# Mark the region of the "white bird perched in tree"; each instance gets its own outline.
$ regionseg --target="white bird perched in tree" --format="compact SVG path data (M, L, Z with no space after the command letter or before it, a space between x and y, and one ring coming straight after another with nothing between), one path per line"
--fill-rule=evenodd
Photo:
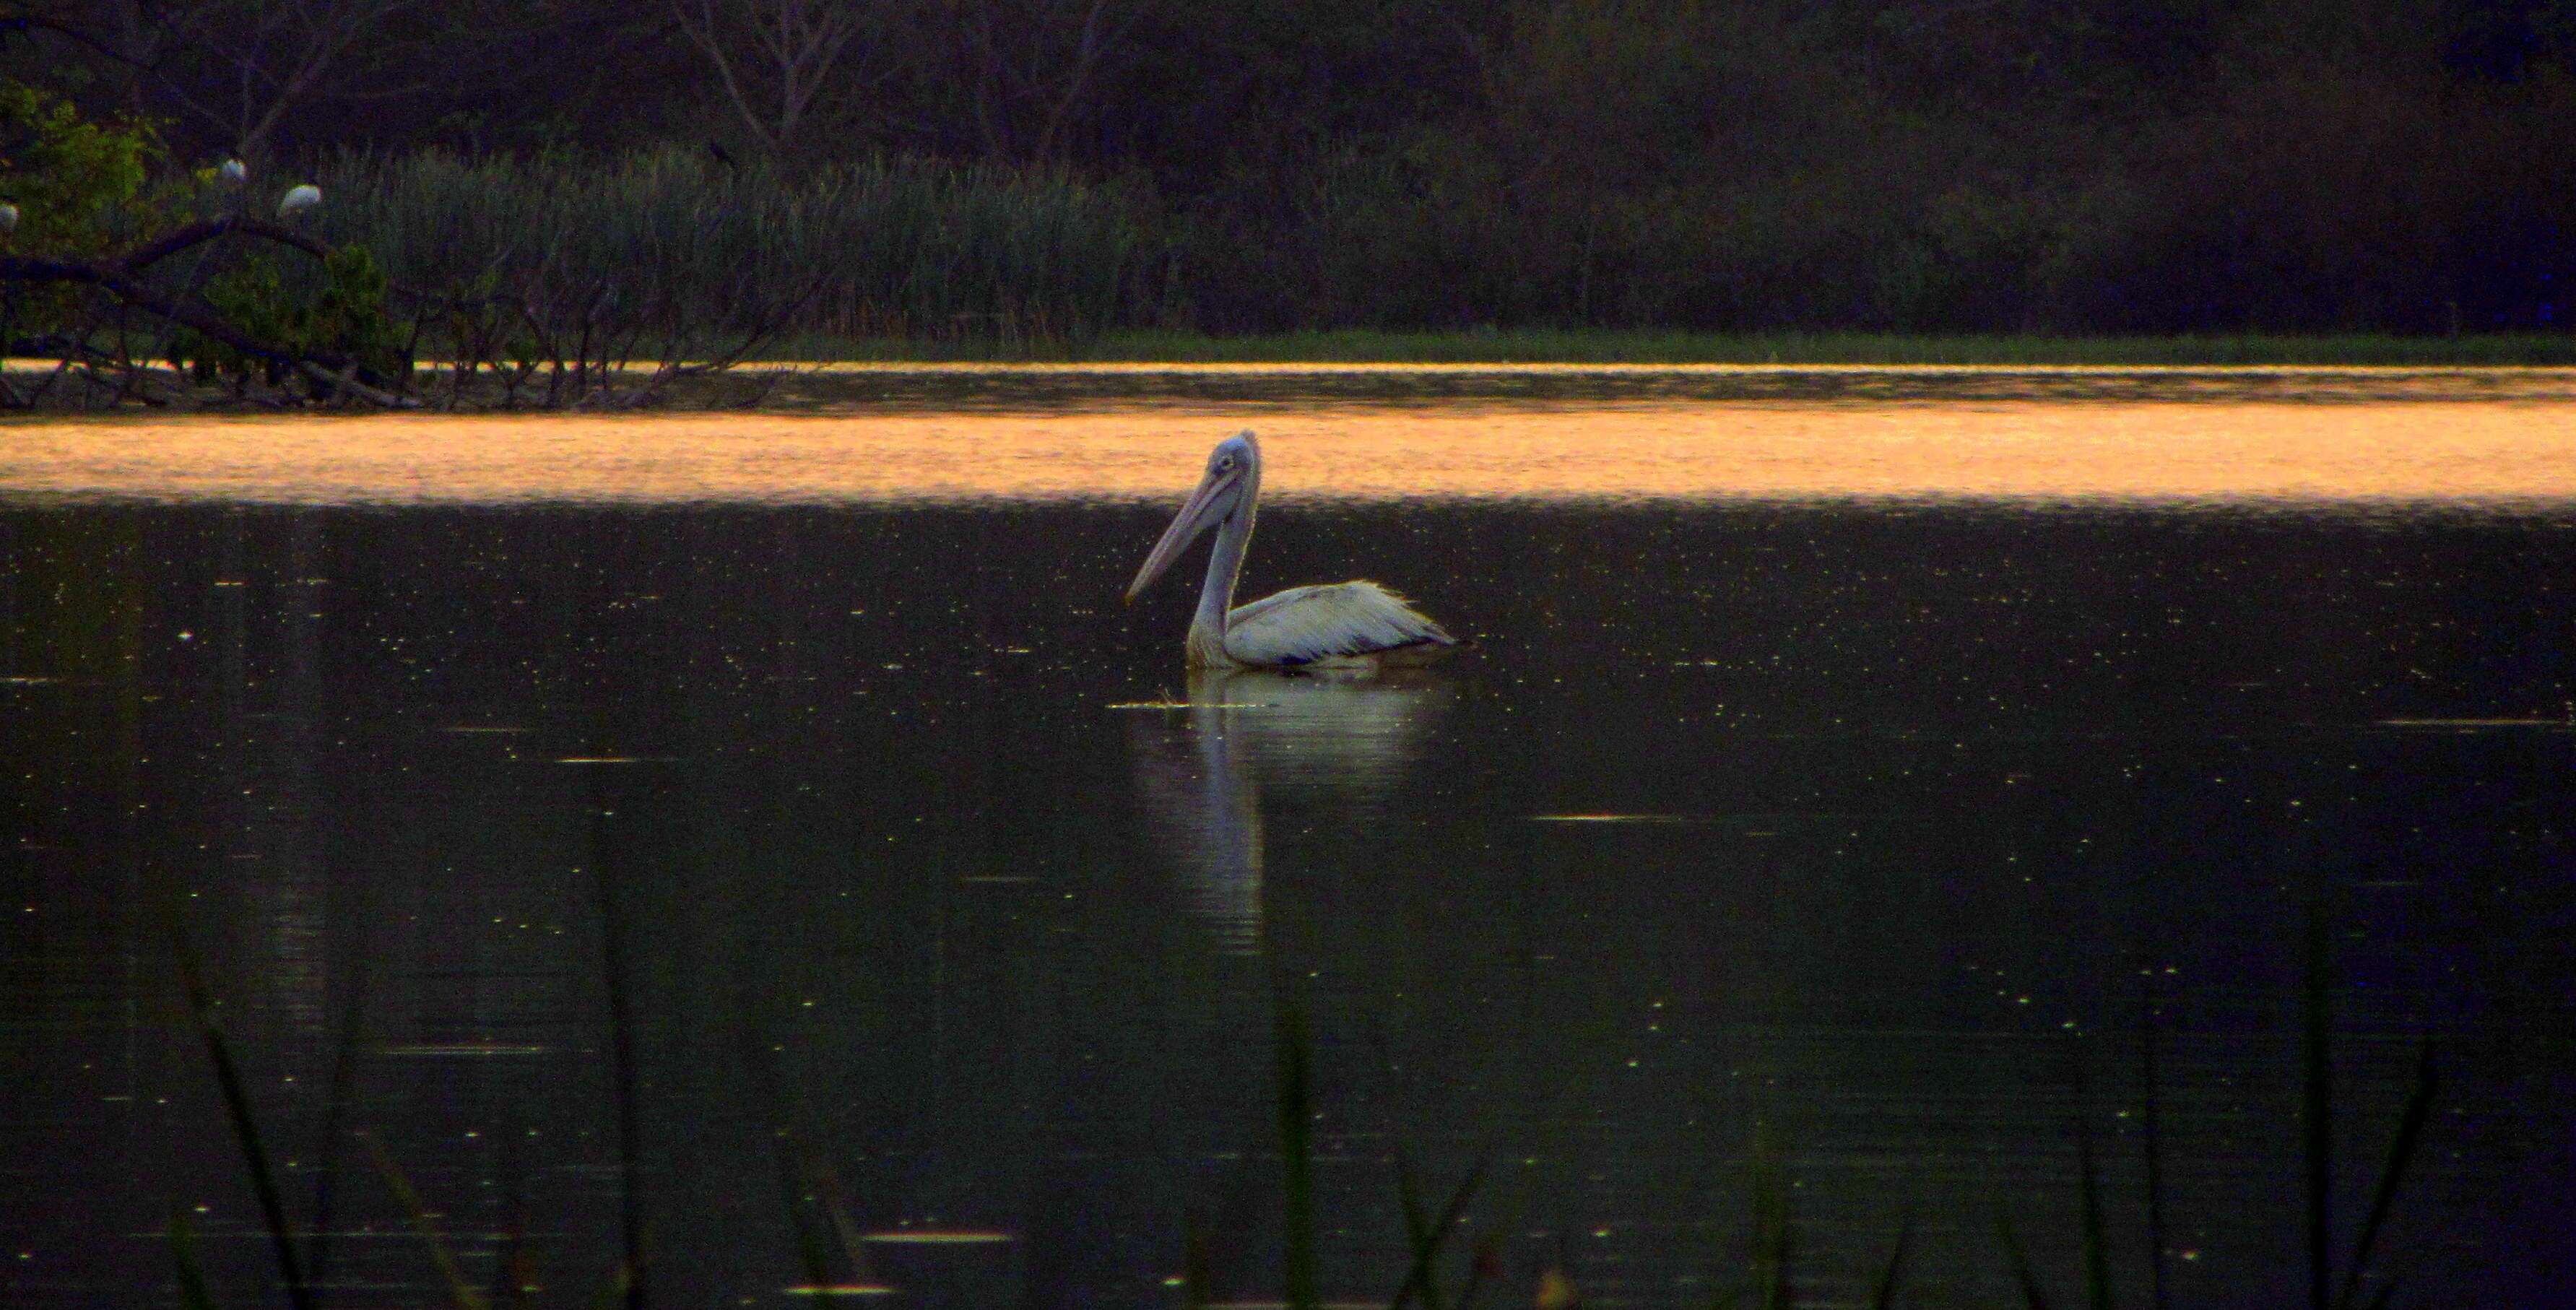
M290 218L319 204L322 198L319 188L310 184L301 184L287 191L279 203L277 212L280 219Z
M247 180L247 172L245 163L238 158L228 158L221 163L216 170L216 175L219 182L227 188L238 189L245 185Z
M1190 543L1211 527L1221 527L1186 644L1186 661L1191 668L1279 667L1362 668L1427 663L1458 645L1439 625L1378 584L1367 580L1297 587L1240 607L1232 607L1232 597L1253 525L1260 483L1260 451L1253 434L1249 430L1218 444L1200 484L1151 551L1127 592L1129 601L1155 580Z
M5 236L13 232L19 221L20 215L19 208L13 203L0 200L0 236Z

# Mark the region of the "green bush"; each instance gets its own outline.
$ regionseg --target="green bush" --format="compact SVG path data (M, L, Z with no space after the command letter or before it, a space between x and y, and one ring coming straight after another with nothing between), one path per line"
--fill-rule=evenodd
M383 271L365 245L340 246L320 263L320 286L308 295L287 288L274 259L254 254L207 280L204 299L221 317L253 339L299 354L346 362L359 380L378 387L396 385L410 375L411 363L387 311L388 281ZM252 357L188 328L174 332L167 350L171 365L202 385L224 379L239 389L256 376L273 387L286 381L285 367L273 359Z

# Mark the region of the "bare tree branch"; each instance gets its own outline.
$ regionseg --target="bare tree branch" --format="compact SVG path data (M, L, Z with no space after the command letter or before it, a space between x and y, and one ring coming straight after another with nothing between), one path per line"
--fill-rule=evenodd
M671 11L688 40L714 68L730 102L754 137L773 155L787 155L825 91L836 83L835 73L847 48L868 24L859 0L671 0Z

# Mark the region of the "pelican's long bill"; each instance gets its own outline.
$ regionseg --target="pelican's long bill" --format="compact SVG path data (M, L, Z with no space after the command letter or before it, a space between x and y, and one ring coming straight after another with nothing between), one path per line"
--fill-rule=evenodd
M1224 520L1238 500L1233 494L1242 476L1240 464L1221 469L1212 466L1149 553L1124 596L1130 604L1180 556L1198 536Z

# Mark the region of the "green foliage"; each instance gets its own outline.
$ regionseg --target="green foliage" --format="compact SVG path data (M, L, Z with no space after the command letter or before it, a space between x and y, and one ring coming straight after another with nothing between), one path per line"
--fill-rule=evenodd
M349 359L358 369L361 379L380 384L410 372L403 346L387 312L388 277L366 245L354 244L336 248L323 262L324 283L315 298L303 340L306 348Z
M276 266L266 257L254 256L212 278L204 290L205 299L216 313L254 339L285 345L292 329ZM173 367L189 373L202 385L221 377L231 380L238 389L257 369L271 386L282 380L274 361L253 360L225 344L184 329L173 337L168 354Z
M148 186L164 152L150 125L128 119L94 122L83 119L69 102L40 89L13 82L0 82L0 135L24 143L0 159L0 195L20 207L19 225L4 241L11 254L70 260L90 259L110 252L138 231L151 230L167 222L172 212L168 197Z
M0 155L0 199L16 205L20 216L13 231L0 237L0 253L67 261L87 261L113 252L143 233L165 226L177 211L175 192L152 184L164 151L149 124L129 119L96 122L84 119L70 103L42 89L0 80L0 139L14 143L7 155ZM17 331L50 332L68 325L85 292L65 284L24 289L0 283L0 338Z
M207 304L222 318L253 339L295 353L348 362L360 380L382 386L408 376L411 364L387 312L388 279L370 251L362 245L338 247L321 264L320 286L306 295L289 286L272 257L254 254L209 279L203 293ZM169 362L201 385L224 379L238 390L256 376L272 387L285 382L285 368L274 359L254 358L193 330L183 329L173 334L168 349Z

